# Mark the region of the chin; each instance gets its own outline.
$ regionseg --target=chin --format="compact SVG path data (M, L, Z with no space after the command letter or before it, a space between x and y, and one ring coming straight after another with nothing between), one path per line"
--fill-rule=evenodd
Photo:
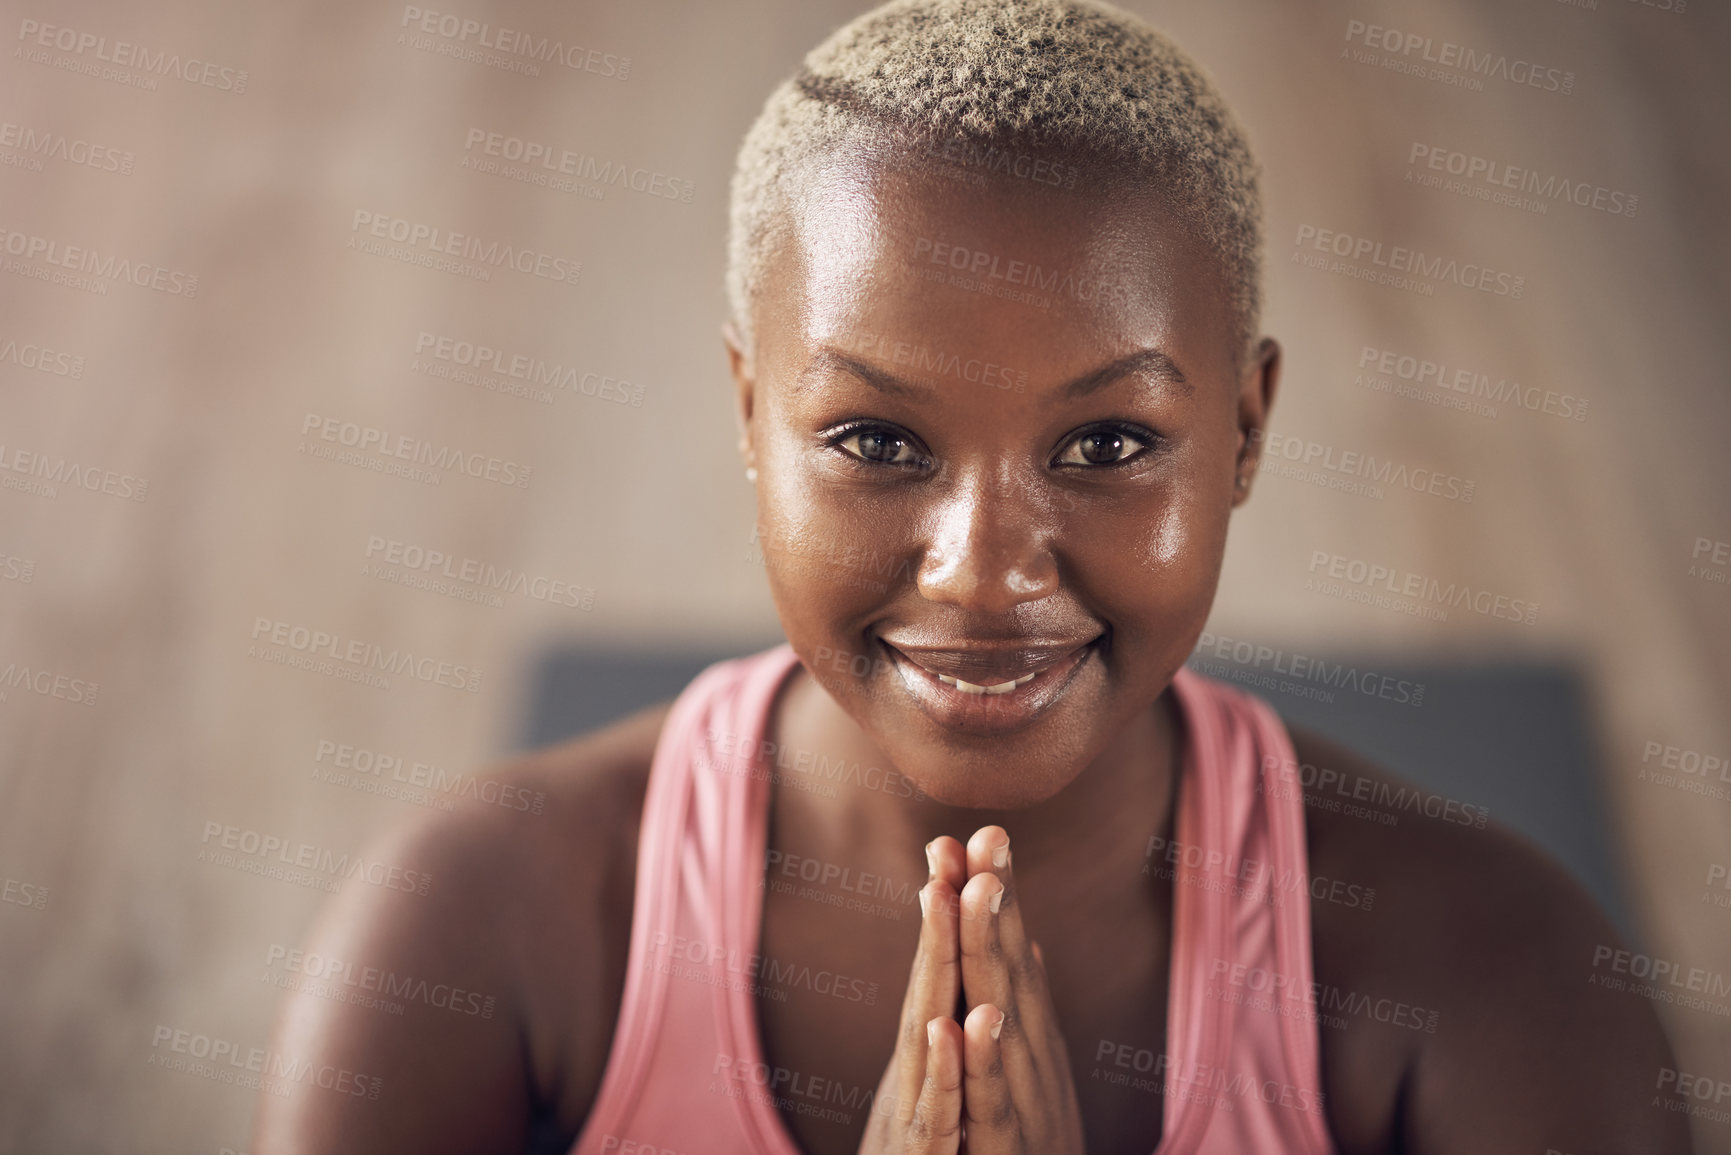
M967 765L977 759L944 759L933 764L926 759L916 758L905 764L890 755L903 774L934 802L959 809L984 810L1021 810L1044 803L1069 784L1070 777L1052 774L1049 766L1021 772L987 764Z

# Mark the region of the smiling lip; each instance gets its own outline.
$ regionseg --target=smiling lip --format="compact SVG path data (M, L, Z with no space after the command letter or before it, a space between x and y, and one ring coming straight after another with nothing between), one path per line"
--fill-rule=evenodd
M1093 649L1098 637L1084 643L1004 649L927 649L910 647L911 653L879 637L882 644L922 711L945 728L973 732L1001 732L1019 728L1049 706L1065 691Z
M1019 646L960 645L952 647L935 647L904 644L880 637L884 645L921 668L949 684L962 680L976 687L992 688L1028 679L1062 660L1098 638L1053 643L1023 644Z

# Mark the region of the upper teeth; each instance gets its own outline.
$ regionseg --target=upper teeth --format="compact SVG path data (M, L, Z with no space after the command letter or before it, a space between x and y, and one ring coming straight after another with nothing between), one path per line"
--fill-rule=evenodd
M936 675L941 682L954 686L963 693L993 695L1005 693L1032 680L1036 676L1037 671L1012 680L988 686L979 685L941 673Z

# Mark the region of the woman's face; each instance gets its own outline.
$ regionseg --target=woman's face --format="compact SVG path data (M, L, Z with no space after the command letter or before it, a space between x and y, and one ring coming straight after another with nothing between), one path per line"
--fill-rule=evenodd
M1246 494L1279 360L1272 341L1237 371L1221 273L1205 248L1164 214L1156 197L1127 187L1065 190L1005 178L986 188L861 158L825 168L795 204L793 238L772 260L757 307L755 363L730 338L747 461L757 469L758 534L784 631L810 672L899 769L940 803L1007 810L1042 802L1074 779L1165 689L1201 634L1215 592L1230 511Z

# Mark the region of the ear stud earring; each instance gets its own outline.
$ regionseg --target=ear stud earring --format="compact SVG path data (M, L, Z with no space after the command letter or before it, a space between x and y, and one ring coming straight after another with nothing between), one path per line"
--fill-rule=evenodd
M745 471L745 476L749 482L755 483L757 479L757 472L756 468L752 466L748 466Z

